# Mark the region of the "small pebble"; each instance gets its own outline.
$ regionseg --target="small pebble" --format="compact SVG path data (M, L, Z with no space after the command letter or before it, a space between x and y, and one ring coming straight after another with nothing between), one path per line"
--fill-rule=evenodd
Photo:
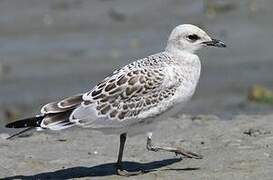
M66 142L68 140L66 139L59 139L56 141L62 142Z
M93 155L91 154L97 155L99 153L96 151L92 152L94 153L88 152L88 155Z
M260 135L270 134L272 132L261 129L253 128L251 128L247 130L242 133L250 136L256 137Z

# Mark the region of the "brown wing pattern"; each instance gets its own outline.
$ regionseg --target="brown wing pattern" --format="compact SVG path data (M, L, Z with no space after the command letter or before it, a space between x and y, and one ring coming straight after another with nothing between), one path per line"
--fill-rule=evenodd
M133 118L138 116L141 112L146 111L155 106L161 101L169 97L173 96L177 88L177 84L173 84L168 87L162 87L162 84L165 79L164 68L164 63L160 62L162 59L157 58L150 56L148 60L146 59L140 60L126 66L122 69L115 71L113 75L107 78L96 86L93 90L87 93L83 96L84 100L83 105L87 106L91 104L95 106L98 116L108 116L109 119L116 119L121 120Z

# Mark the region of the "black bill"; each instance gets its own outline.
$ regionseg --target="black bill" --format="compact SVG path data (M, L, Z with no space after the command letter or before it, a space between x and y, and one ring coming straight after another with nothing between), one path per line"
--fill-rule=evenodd
M223 48L227 46L222 42L219 40L213 39L210 41L203 42L203 44L205 44L207 46L211 46Z

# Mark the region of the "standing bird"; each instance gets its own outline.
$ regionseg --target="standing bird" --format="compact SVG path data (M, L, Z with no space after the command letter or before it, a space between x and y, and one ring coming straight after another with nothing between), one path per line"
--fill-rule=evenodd
M129 176L141 173L141 171L133 172L128 172L122 168L122 159L124 147L127 135L134 135L142 133L147 133L147 149L150 151L167 151L176 153L186 157L200 159L202 156L192 152L179 148L156 146L152 144L152 132L156 124L162 119L172 113L171 109L179 104L184 104L191 98L194 93L200 77L201 65L200 61L195 51L203 47L211 46L218 47L227 47L224 43L211 37L201 29L193 25L188 24L184 24L176 27L170 34L165 51L135 61L115 71L98 84L88 92L70 97L44 105L41 110L41 114L34 117L24 119L13 122L6 125L7 128L29 128L21 132L34 128L40 129L61 130L75 125L101 131L107 134L120 134L120 144L118 158L116 165L116 171L118 175ZM18 136L18 133L10 137Z

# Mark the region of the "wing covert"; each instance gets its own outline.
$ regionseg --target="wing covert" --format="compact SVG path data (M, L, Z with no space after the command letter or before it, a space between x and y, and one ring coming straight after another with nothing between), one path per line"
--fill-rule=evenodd
M147 67L139 67L132 70L128 68L122 69L115 72L112 76L108 77L103 81L96 86L89 92L83 95L84 101L82 105L85 106L89 106L93 108L97 114L98 118L103 116L113 120L116 119L120 121L133 118L139 118L140 112L145 112L149 110L155 106L169 97L173 96L175 91L177 87L177 84L163 83L168 79L165 72L166 68L163 66L153 66L153 68L145 66ZM167 87L166 84L170 84Z

